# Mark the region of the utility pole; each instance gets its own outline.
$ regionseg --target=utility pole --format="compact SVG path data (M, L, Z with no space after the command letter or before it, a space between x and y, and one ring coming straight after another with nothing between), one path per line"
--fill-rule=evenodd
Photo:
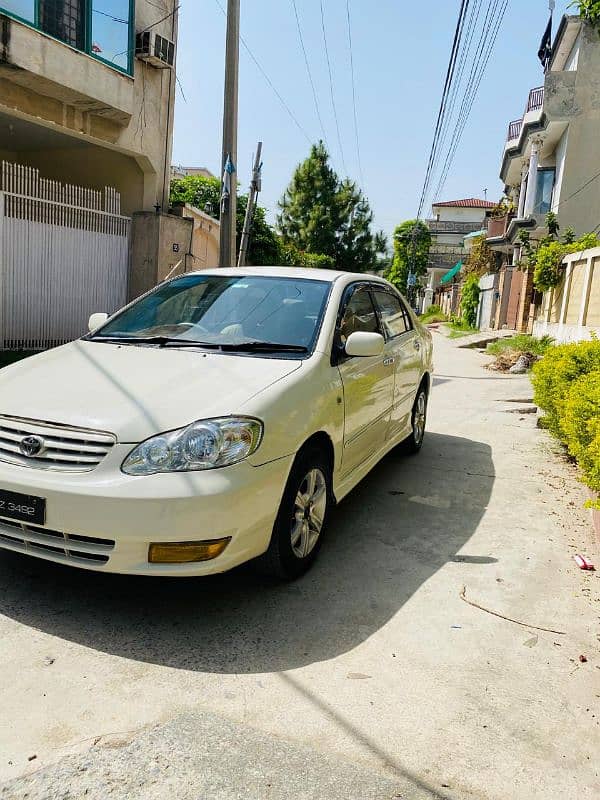
M262 142L258 142L257 148L247 205L239 255L238 266L241 267L245 266L250 239L251 226L258 198L258 194L261 190L261 180L262 164L261 160L262 148Z
M227 0L227 21L223 132L222 163L222 186L220 228L220 258L219 262L221 267L231 267L236 265L237 169L238 90L239 74L240 0Z

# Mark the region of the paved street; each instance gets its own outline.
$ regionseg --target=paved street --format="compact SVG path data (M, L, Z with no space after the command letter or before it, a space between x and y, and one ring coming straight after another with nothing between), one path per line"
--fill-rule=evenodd
M418 458L390 455L339 508L317 566L302 581L284 586L261 582L247 568L222 577L177 582L90 574L5 553L0 554L0 709L0 772L2 800L61 798L176 798L180 800L252 800L477 798L483 800L574 798L589 800L600 796L598 757L600 750L600 573L581 573L572 562L574 552L594 553L582 486L549 437L537 429L528 378L502 376L482 369L487 358L435 333L437 375L426 445ZM466 599L524 625L488 613L462 600L463 586Z

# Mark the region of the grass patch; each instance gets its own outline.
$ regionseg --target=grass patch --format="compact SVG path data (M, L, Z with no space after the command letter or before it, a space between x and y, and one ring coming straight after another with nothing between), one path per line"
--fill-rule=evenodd
M0 350L0 368L4 367L30 356L35 354L36 351L16 351Z
M527 334L518 334L514 336L497 340L488 344L487 349L487 353L494 356L499 356L509 351L520 353L528 353L538 356L543 356L549 348L554 345L553 337L545 336L539 339Z
M459 319L459 320L453 319L448 325L451 331L448 338L453 339L459 338L477 333L480 331L476 328L472 327L465 322Z
M439 305L433 304L418 318L422 324L437 323L447 322L448 318L442 311Z

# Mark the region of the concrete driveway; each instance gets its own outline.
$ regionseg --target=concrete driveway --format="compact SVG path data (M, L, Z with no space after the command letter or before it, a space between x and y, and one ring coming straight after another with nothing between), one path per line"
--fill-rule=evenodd
M247 569L208 580L169 581L90 574L0 552L0 773L2 798L154 798L246 800L478 798L489 800L599 797L600 708L599 573L581 573L571 560L575 551L593 555L590 528L576 474L529 412L530 385L526 378L500 376L482 369L486 358L436 334L436 378L426 445L418 458L391 454L339 508L317 566L301 581L285 586L260 581ZM525 624L509 621L465 602L460 593L478 605Z

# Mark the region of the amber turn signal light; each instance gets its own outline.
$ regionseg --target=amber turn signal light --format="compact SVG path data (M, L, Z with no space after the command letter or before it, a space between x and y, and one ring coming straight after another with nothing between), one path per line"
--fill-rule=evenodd
M231 541L231 537L223 539L197 542L151 543L149 547L148 559L149 563L160 564L181 564L207 561L217 558L225 549Z

